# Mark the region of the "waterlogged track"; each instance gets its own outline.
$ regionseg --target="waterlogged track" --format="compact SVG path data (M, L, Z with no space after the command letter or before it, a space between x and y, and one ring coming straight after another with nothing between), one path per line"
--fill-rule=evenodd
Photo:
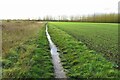
M46 35L48 39L51 51L52 58L53 60L52 61L54 66L55 76L57 78L66 78L66 74L65 74L64 70L60 61L59 54L57 51L57 47L55 45L52 41L50 36L48 32L48 28L46 23Z

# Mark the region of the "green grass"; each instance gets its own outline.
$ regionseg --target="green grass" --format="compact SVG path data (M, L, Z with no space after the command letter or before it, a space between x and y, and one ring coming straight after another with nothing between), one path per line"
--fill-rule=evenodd
M51 55L50 56L49 46L45 33L45 29L44 25L38 25L40 26L39 31L36 36L35 36L31 38L28 39L30 40L27 40L18 46L9 50L8 55L2 58L3 75L3 79L6 78L15 78L15 80L19 78L36 78L34 79L41 78L50 78L54 77L54 74Z
M74 37L75 38L79 41L81 41L90 49L94 50L103 54L107 59L117 63L119 62L118 59L119 54L118 51L118 24L110 23L86 23L70 22L61 22L57 23L50 23L57 26L55 27L57 27L63 30Z
M68 77L73 78L111 78L120 77L120 72L116 69L113 68L117 65L110 62L106 59L100 54L97 52L96 52L93 50L88 49L85 44L84 44L73 37L64 31L62 30L65 26L65 29L66 31L70 29L71 29L70 25L68 28L68 25L72 24L77 25L80 23L49 23L49 32L52 38L52 39L57 46L59 47L60 51L60 55L63 66L64 67ZM78 29L75 29L77 30L73 32L76 32L76 34ZM72 27L73 29L73 31L75 27L76 26ZM64 27L63 26L61 25L64 25ZM60 29L58 29L59 27Z

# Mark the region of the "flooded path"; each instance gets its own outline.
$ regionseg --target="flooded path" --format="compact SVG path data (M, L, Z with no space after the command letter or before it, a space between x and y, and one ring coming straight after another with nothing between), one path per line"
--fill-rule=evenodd
M52 60L54 67L55 78L67 78L63 68L59 57L59 53L57 52L57 48L53 42L52 41L50 36L48 32L48 28L46 23L46 35L48 39L51 51L49 52L51 52Z

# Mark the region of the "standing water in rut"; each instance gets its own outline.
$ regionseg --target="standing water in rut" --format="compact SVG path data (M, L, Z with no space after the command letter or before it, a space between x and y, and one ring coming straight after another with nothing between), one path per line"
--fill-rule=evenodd
M51 51L52 60L54 67L55 77L58 78L66 78L66 76L64 70L60 61L59 54L57 51L57 47L55 45L52 41L50 36L48 32L48 28L46 23L46 35L48 39Z

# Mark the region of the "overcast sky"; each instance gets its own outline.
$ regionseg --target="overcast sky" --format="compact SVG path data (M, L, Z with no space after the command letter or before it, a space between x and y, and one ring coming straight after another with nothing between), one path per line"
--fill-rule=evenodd
M35 18L42 17L48 15L54 16L65 15L69 16L74 15L84 15L98 13L117 13L118 11L118 3L120 0L0 0L0 19L18 19L31 18Z

